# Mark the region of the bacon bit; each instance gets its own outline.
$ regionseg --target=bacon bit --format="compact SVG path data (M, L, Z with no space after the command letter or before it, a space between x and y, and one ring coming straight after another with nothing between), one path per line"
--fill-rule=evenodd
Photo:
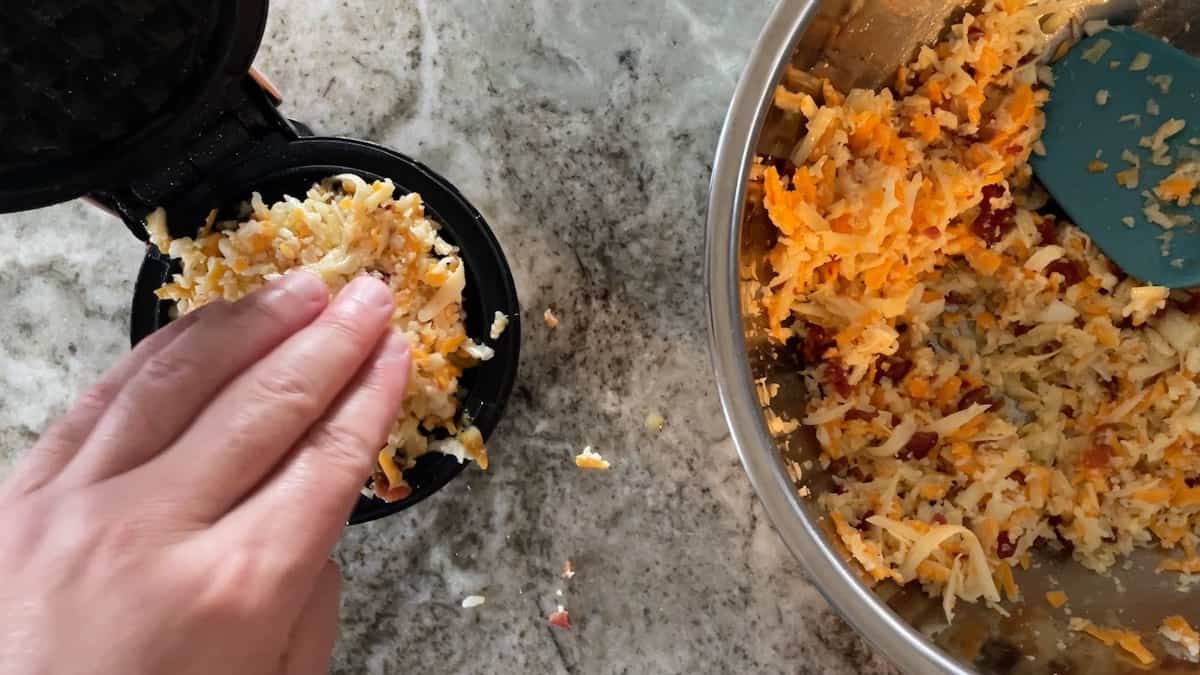
M914 433L912 437L906 445L904 449L900 454L901 459L914 459L919 460L924 459L937 444L940 439L939 435L934 432L919 431Z
M906 358L894 356L882 357L877 364L875 379L875 383L879 383L884 377L891 379L893 383L899 383L908 373L912 369L913 363Z
M935 239L940 238L941 232L936 226L931 226L924 229L923 234L927 237L931 239Z
M983 198L980 204L980 212L971 226L972 232L989 245L998 242L1015 227L1015 207L1011 205L999 210L993 210L991 200L1005 196L1005 191L1002 186L993 184L982 187L982 194Z
M1085 468L1096 469L1103 469L1109 466L1112 456L1112 449L1106 445L1095 445L1085 450L1080 460Z
M1007 477L1020 485L1024 485L1026 481L1025 473L1018 469L1011 472Z
M967 35L968 41L973 41L984 35L984 30L974 23L968 27L966 35Z
M844 399L850 395L852 388L848 381L845 368L839 362L827 362L824 367L826 379L829 385Z
M1068 600L1068 597L1066 593L1060 590L1046 592L1045 596L1047 601L1053 608L1059 608L1066 604Z
M763 157L762 164L769 166L774 167L780 177L791 178L796 172L797 166L787 157L777 157L768 155Z
M566 630L570 630L571 626L568 612L560 605L557 610L549 615L548 622L551 626Z
M866 510L859 518L854 528L860 531L866 531L871 525L868 521L868 519L874 516L875 512L872 510Z
M1189 292L1187 300L1174 302L1175 306L1181 311L1188 314L1200 314L1200 292Z
M843 419L846 421L871 421L878 415L877 411L871 411L860 409L851 409L845 414Z
M931 519L933 523L940 524L947 524L947 519L942 513L938 513L933 515Z
M849 460L843 456L830 462L826 470L832 476L841 477L845 477L849 468Z
M807 323L803 345L803 353L806 364L815 364L821 361L825 352L834 345L833 339L823 327L814 323Z
M998 558L1002 559L1006 559L1010 557L1015 553L1016 545L1009 540L1007 531L1000 531L997 536L996 553Z
M377 497L388 503L393 503L401 501L409 497L412 493L412 489L406 482L401 482L395 485L390 484L387 475L380 470L373 475L372 490Z
M1046 217L1039 220L1036 227L1040 237L1040 242L1042 246L1053 245L1058 243L1058 236L1057 223L1054 218Z
M1044 271L1047 276L1057 273L1064 278L1063 288L1068 288L1083 281L1084 273L1076 262L1064 258L1060 258L1046 266Z
M958 406L959 411L967 409L976 404L994 406L996 402L990 396L990 390L986 387L978 387L967 392L960 398Z

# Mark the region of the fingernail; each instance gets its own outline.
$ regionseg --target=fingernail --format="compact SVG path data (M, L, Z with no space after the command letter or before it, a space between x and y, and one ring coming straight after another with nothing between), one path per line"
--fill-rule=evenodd
M387 286L377 279L367 276L360 276L349 283L338 295L337 300L339 304L352 303L366 306L391 308L393 304L393 297Z
M322 280L314 274L303 270L296 269L288 272L277 283L280 290L300 300L307 302L321 301L328 297L328 288Z
M257 293L259 302L271 304L280 303L285 304L290 308L298 309L302 308L309 309L327 302L329 294L328 288L320 278L311 273L300 270L292 270L265 286Z

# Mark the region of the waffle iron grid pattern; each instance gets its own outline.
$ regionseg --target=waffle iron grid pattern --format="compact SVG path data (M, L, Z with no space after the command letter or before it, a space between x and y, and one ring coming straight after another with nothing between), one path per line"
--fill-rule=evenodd
M0 165L63 160L135 134L176 102L183 88L203 77L214 59L213 39L220 13L220 0L11 0L0 14L0 139Z

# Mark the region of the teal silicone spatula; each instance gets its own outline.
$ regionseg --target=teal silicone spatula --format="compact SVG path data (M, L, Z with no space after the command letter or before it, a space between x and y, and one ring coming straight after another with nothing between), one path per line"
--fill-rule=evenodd
M1174 288L1200 287L1200 185L1184 199L1176 195L1200 179L1200 61L1152 36L1127 28L1108 28L1081 41L1052 66L1054 82L1045 111L1044 156L1033 156L1032 166L1038 178L1074 223L1084 230L1101 249L1128 274L1143 281ZM1182 121L1183 128L1163 138ZM1177 178L1158 188L1170 176Z

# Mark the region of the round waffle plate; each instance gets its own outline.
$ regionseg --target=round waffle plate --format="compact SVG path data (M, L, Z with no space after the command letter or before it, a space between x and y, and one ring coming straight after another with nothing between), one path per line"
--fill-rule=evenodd
M257 190L268 204L288 194L302 197L313 183L338 173L353 172L368 180L391 178L399 194L418 191L425 202L427 215L442 226L441 236L459 248L468 273L464 297L467 334L495 349L496 357L466 371L460 381L461 409L487 439L499 422L518 373L520 340L520 308L511 272L500 246L484 219L448 181L414 160L376 144L343 138L301 138L236 167L215 183L197 187L191 200L186 196L167 209L170 228L175 236L191 236L214 204L231 212ZM369 521L409 508L435 493L458 475L465 465L446 455L429 454L419 458L416 466L404 474L413 489L411 496L394 504L362 496L350 519L351 524ZM151 246L136 284L131 335L134 344L169 322L168 307L153 291L168 281L175 268ZM494 313L501 312L509 317L508 327L498 340L486 340Z

